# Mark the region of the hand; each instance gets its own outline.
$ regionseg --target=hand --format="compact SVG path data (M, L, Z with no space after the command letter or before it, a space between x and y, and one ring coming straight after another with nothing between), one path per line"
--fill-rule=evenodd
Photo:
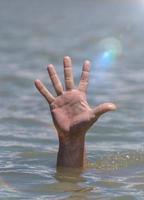
M35 84L37 88L40 92L46 99L49 104L50 104L50 108L55 126L58 132L59 136L65 137L66 136L70 136L74 134L76 136L80 134L84 134L99 117L104 113L108 111L111 111L116 109L115 105L111 103L105 103L95 107L96 108L91 108L87 102L86 95L87 88L88 84L90 65L90 61L85 61L83 67L83 69L80 82L78 87L76 89L74 85L74 84L71 59L69 57L65 57L64 60L64 65L65 87L65 92L53 65L48 65L48 72L58 97L54 97L46 88L40 80L35 80Z
M84 137L86 132L99 117L104 113L115 110L116 106L112 103L105 103L100 105L93 108L90 107L87 101L86 95L88 84L90 65L90 61L85 61L83 65L83 71L82 69L81 79L78 87L76 88L74 84L72 69L72 63L70 57L64 57L63 65L64 65L65 89L65 91L61 83L54 67L52 64L48 65L48 72L51 80L56 91L57 97L54 97L48 90L40 80L36 80L35 84L40 93L44 96L49 104L53 120L58 133L60 146L59 148L58 161L57 165L62 166L83 166L84 150ZM72 158L69 160L68 152Z

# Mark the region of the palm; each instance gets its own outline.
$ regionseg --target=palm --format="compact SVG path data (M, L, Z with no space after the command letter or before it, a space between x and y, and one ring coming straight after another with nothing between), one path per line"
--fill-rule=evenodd
M52 104L51 106L51 110L54 122L57 129L63 132L67 132L72 133L76 131L77 129L77 132L83 132L87 130L95 117L93 113L86 100L86 95L78 90L73 90L69 92L66 92L60 96L56 98L56 99Z
M53 65L49 65L48 68L49 75L52 81L54 87L58 97L54 97L46 88L40 80L35 80L35 84L37 88L40 92L46 99L50 105L52 115L55 126L59 134L63 133L65 135L75 133L85 133L92 124L97 120L100 115L108 111L115 110L116 108L115 104L109 103L102 104L92 109L91 109L87 102L86 98L86 94L88 83L89 71L90 67L90 63L89 61L85 61L79 85L77 89L75 89L74 84L73 77L71 60L69 57L65 57L64 60L64 71L66 91L64 91L62 85L60 81Z

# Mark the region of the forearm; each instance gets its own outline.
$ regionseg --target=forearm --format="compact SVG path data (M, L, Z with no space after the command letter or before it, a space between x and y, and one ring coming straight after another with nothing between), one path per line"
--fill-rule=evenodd
M69 138L67 139L59 138L59 149L57 157L57 167L66 167L83 168L85 166L86 162L86 158L85 141L85 137L83 134L83 136L76 138Z

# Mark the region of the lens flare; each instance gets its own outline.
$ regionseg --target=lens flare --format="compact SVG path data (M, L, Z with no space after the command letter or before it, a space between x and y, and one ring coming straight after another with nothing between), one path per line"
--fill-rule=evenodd
M11 192L17 192L17 190L13 187L12 187L10 183L9 184L6 180L5 181L3 177L0 177L0 186L1 188L5 188L7 190Z
M99 67L100 67L104 69L106 69L110 67L114 62L116 58L116 56L117 56L115 51L113 50L108 50L110 51L105 51L101 54L103 55L100 55L98 62Z
M103 39L100 43L99 46L100 52L97 59L96 60L96 64L99 69L103 71L107 70L108 69L115 63L117 59L122 53L122 48L121 44L119 40L115 38L105 38L107 39Z

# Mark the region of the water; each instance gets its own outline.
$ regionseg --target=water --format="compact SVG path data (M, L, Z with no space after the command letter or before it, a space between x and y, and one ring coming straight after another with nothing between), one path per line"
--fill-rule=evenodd
M26 0L4 1L0 0L0 145L1 149L0 156L0 199L6 200L11 199L30 199L41 200L45 199L58 200L64 199L73 200L144 200L144 194L144 109L143 103L144 95L144 61L143 57L144 51L144 39L143 41L144 29L143 23L144 15L144 2L140 0L135 1L131 0L120 1L110 0L82 0L74 1ZM63 55L68 55L73 57L75 81L77 85L81 71L82 62L86 59L90 59L92 62L91 77L89 86L88 97L90 105L95 105L102 102L113 101L118 105L118 110L114 113L107 114L100 119L97 124L92 127L87 135L87 152L89 160L93 163L91 167L81 173L73 171L57 172L55 166L58 145L57 136L51 120L50 114L47 103L40 96L36 90L33 83L34 79L39 78L53 91L51 84L46 72L46 67L49 62L55 64L61 79L63 79L62 62ZM97 59L101 51L100 44L109 38L113 38L119 42L122 48L121 54L116 57L114 62L107 68L98 68L96 64Z

